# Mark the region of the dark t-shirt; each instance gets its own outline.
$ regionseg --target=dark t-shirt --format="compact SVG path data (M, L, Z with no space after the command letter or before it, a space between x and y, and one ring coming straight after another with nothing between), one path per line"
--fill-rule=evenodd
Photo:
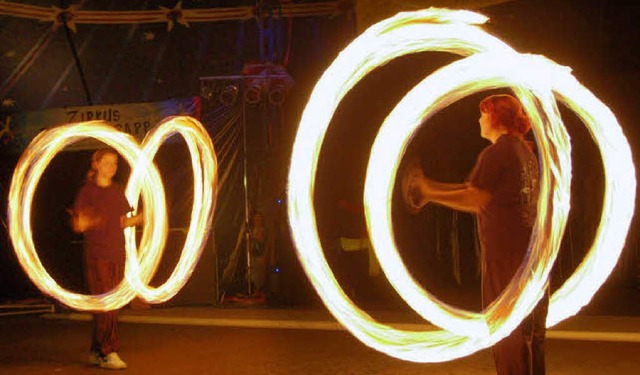
M75 212L81 211L102 218L100 224L84 233L84 244L86 256L119 262L124 261L125 257L124 242L124 232L119 218L132 210L125 196L124 191L121 185L114 183L107 187L101 187L92 182L87 182L82 187L77 195L74 207Z
M491 200L478 214L478 230L485 261L500 260L520 262L527 250L533 226L535 222L537 207L539 171L535 155L521 138L513 135L502 135L495 143L482 151L469 178L469 183L473 186L491 193Z

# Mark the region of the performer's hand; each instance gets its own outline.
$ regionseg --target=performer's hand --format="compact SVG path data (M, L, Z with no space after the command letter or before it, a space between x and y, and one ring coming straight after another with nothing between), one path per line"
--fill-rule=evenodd
M74 231L81 233L86 231L97 227L102 224L102 218L94 213L93 210L75 211L68 209L67 211L70 213L72 221L72 226Z
M139 212L135 215L129 217L125 215L121 216L120 220L121 228L127 228L127 227L140 225L145 222L144 221L144 215L142 211L137 211Z
M410 212L415 214L429 202L425 191L428 189L428 182L422 170L416 162L410 162L405 168L402 178L402 196L407 208Z

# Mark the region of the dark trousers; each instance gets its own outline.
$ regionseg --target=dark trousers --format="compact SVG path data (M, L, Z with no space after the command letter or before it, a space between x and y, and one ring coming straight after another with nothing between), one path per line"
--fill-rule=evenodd
M85 275L89 290L92 295L105 293L115 288L123 278L123 263L117 262L85 256ZM93 314L93 333L90 351L94 352L98 352L104 355L118 351L117 310L102 312Z
M498 375L545 375L544 341L546 328L545 326L549 301L548 289L544 296L533 310L510 335L494 345L492 350L495 364ZM511 264L501 261L486 261L483 267L483 281L482 285L483 299L483 305L487 306L499 296L511 280L520 264Z

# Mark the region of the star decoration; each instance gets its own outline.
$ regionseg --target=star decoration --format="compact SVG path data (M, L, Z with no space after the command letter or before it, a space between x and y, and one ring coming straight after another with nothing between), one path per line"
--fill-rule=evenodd
M176 22L186 27L190 27L188 23L184 18L182 7L182 3L180 0L173 9L171 9L161 6L159 7L165 14L167 21L167 31L172 31L173 27Z
M5 108L10 108L15 107L15 105L16 101L14 99L10 98L6 98L2 100L2 107Z
M155 34L152 32L145 32L143 35L144 42L145 41L153 41L155 38Z
M51 6L54 10L54 26L58 27L64 24L71 30L75 33L77 31L76 26L73 20L74 16L73 12L77 9L77 5L72 5L67 8L63 9L55 6Z
M0 141L1 139L3 144L6 144L10 142L14 139L14 135L11 129L11 117L7 117L4 122L0 122Z

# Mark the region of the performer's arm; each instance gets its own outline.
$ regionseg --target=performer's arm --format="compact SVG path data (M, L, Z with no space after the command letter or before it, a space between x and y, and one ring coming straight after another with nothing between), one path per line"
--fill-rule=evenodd
M71 225L74 232L79 233L83 233L89 230L98 226L101 222L101 218L91 212L93 210L76 210L76 211L69 209L68 211L71 216Z
M144 220L143 213L142 212L130 217L125 216L121 216L120 220L121 224L121 227L124 228L132 226L136 226L142 224Z
M425 177L421 169L415 167L411 167L406 170L402 183L402 191L405 202L410 210L417 212L430 202L434 203L465 212L476 213L489 202L491 198L491 194L486 191L475 187L467 183L446 183L430 180Z
M421 190L424 195L424 201L429 202L429 201L461 211L472 213L478 213L482 207L488 204L491 199L491 194L484 190L475 187L469 184L449 184L432 181L425 178L422 184Z

